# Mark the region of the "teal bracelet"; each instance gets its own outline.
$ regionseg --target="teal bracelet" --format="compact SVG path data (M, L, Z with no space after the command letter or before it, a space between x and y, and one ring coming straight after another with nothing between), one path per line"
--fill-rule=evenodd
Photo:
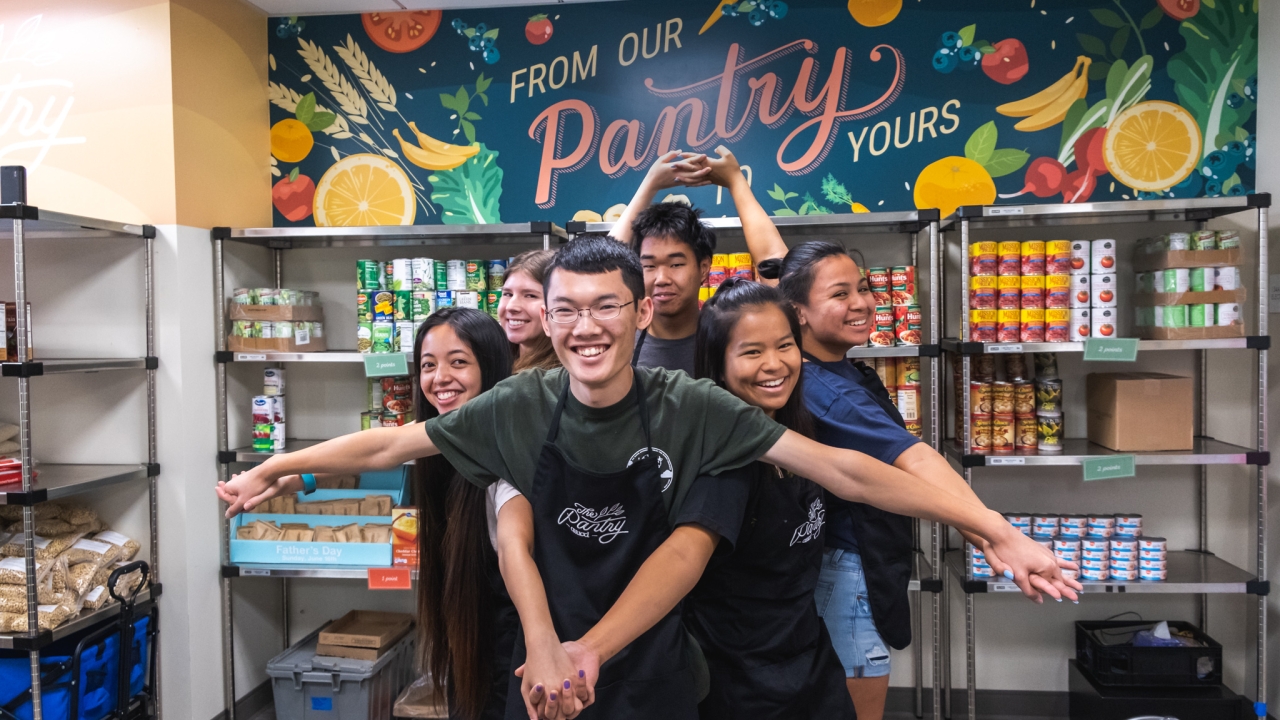
M314 474L305 473L301 475L304 485L303 494L309 495L317 490L317 483Z

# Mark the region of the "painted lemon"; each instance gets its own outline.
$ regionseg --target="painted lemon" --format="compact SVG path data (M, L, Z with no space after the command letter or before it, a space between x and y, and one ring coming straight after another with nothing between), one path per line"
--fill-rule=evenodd
M915 183L914 198L916 209L938 208L943 217L953 214L958 207L964 205L986 205L995 202L997 193L994 182L987 170L974 160L958 156L947 156L928 165L919 174Z
M848 10L853 18L860 24L867 27L877 27L887 24L895 19L901 10L903 4L902 0L848 0Z
M271 153L276 159L282 162L294 163L302 161L309 153L315 143L311 131L301 121L291 118L282 120L272 126L270 133Z
M383 156L370 154L355 154L344 158L330 167L317 185L313 206L316 225L323 227L412 225L416 214L416 199L408 177L400 167Z
M1187 178L1195 169L1199 161L1202 142L1200 130L1190 113L1178 105L1162 101L1148 101L1139 103L1119 114L1112 123L1105 136L1103 151L1106 167L1117 180L1136 191L1157 192L1170 188Z
M600 214L591 210L579 210L572 216L571 220L577 222L601 222L602 218Z

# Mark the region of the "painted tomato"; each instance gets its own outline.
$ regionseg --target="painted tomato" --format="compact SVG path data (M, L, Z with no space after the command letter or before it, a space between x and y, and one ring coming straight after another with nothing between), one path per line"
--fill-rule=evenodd
M995 51L991 53L983 53L981 63L983 72L993 80L999 83L1008 85L1018 81L1026 75L1029 69L1029 65L1026 47L1019 41L1013 37L994 43L993 47Z
M1158 0L1158 4L1168 16L1175 20L1180 22L1196 15L1200 8L1200 0Z
M1089 292L1085 291L1078 292L1076 297L1078 302L1083 303L1087 303L1089 300Z
M525 29L526 36L530 43L536 45L541 45L545 43L552 37L553 31L553 25L546 14L537 14L529 19Z
M362 14L362 23L367 34L374 43L384 50L395 53L406 53L420 48L432 38L440 25L442 14L441 10L416 10L400 12L375 12Z
M1090 333L1090 329L1088 325L1084 325L1079 327L1077 331L1080 336L1084 337L1088 337Z
M1074 257L1071 260L1071 267L1076 270L1079 270L1083 268L1085 264L1084 258Z
M1099 300L1103 302L1110 302L1114 297L1113 291L1107 290L1102 290L1099 294Z
M308 176L297 174L296 168L289 176L282 179L272 187L272 202L276 209L288 220L294 222L306 219L312 214L312 206L316 188L314 183Z
M1104 256L1099 262L1102 267L1107 268L1111 268L1114 264L1114 258L1110 256Z
M1115 330L1113 325L1109 324L1103 324L1100 328L1100 335L1108 337L1113 335Z

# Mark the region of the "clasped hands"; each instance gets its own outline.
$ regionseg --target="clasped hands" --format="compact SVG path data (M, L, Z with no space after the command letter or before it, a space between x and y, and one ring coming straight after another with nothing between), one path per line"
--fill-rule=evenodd
M595 685L598 679L601 662L600 654L581 642L559 642L553 637L543 641L527 641L526 663L515 670L515 675L522 679L521 692L530 720L570 720L595 701Z

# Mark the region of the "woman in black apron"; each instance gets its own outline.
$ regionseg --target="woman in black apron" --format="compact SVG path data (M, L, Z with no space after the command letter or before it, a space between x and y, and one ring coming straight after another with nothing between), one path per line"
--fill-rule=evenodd
M539 460L532 486L534 557L541 576L555 579L546 586L548 606L558 638L579 638L593 628L618 599L646 559L665 541L672 531L661 493L664 484L654 451L615 473L591 473L571 463L554 444L570 386L566 378ZM693 720L696 701L695 683L686 659L685 638L679 606L602 666L594 687L595 701L576 716L582 720L614 720L652 718L667 720ZM506 720L528 720L519 678L511 677L508 693ZM578 507L614 509L625 518L625 526L612 524L607 516L565 520L567 509ZM648 409L639 374L635 375L633 394L647 446L651 447ZM521 629L511 664L513 670L525 663L525 645Z
M520 622L499 573L497 554L486 526L494 524L492 495L463 479L441 455L415 462L414 485L419 514L420 574L417 598L421 637L418 647L420 668L431 676L438 694L447 697L450 718L458 720L500 720L505 712L511 656ZM413 361L418 380L415 396L415 416L419 421L453 410L511 374L510 346L499 325L484 313L472 309L447 308L430 315L417 332Z
M705 653L710 671L710 693L698 708L703 720L749 718L756 720L808 718L838 720L855 718L843 671L813 601L823 553L822 533L825 511L821 489L811 481L783 473L769 463L752 464L752 488L743 527L731 552L714 556L696 587L686 599L685 622ZM802 373L798 321L778 291L753 282L729 279L703 307L698 330L697 377L711 379L791 429L809 436L813 428L799 388Z

